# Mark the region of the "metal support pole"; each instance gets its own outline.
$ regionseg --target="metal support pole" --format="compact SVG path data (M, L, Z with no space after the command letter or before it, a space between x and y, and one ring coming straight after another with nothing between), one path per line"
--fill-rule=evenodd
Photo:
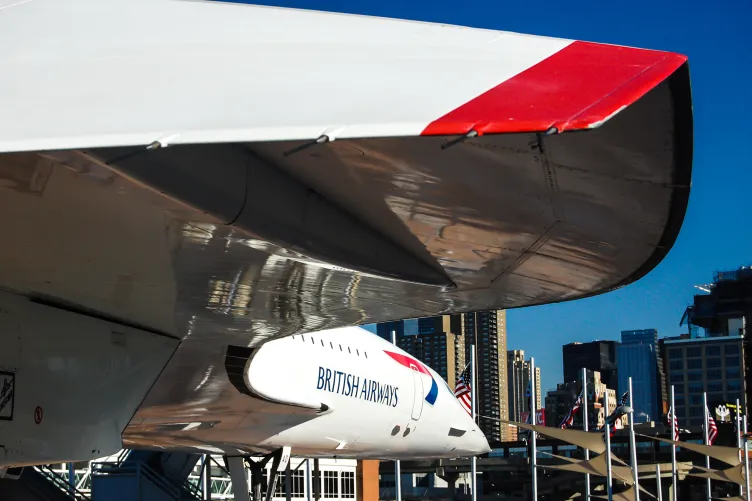
M676 460L676 446L672 443L671 448L672 474L672 501L678 501L678 494L677 490L678 486L678 478ZM670 390L671 412L671 422L669 423L671 438L673 442L674 439L674 421L677 421L674 394L674 387L672 384Z
M582 390L583 400L582 404L583 412L583 430L587 433L589 427L588 418L587 381L587 375L586 368L582 368ZM585 480L585 501L589 501L590 497L590 475L586 473ZM590 460L589 449L585 448L584 450L585 460L586 461Z
M320 462L319 458L315 458L313 466L313 493L315 501L319 501L322 496L322 482L321 477Z
M736 418L735 428L737 436L737 448L742 450L741 435L742 430L741 423L741 416L740 401L738 398L736 401L735 420ZM739 485L739 494L740 496L744 495L744 486ZM741 459L741 451L740 452L740 461Z
M605 438L606 446L605 455L606 453L607 479L607 495L608 501L613 501L612 478L611 451L610 428L607 419L604 419ZM607 418L609 414L609 409L608 390L604 390L604 416Z
M211 478L211 466L210 457L207 453L203 455L202 468L203 472L202 479L202 499L205 501L209 501L211 498L210 486Z
M233 499L235 501L248 501L248 476L246 472L246 468L242 457L235 457L228 457L227 461L229 468L229 472L231 480Z
M747 417L745 411L744 422L744 454L745 476L745 485L746 499L750 501L750 481L749 474L750 476L749 457L749 448L747 438Z
M477 404L476 400L477 390L476 385L477 381L476 374L476 347L473 343L470 348L471 356L471 411L473 420L477 425ZM471 461L471 491L472 501L477 501L477 460L476 456L472 456Z
M313 488L311 466L311 459L306 459L305 481L306 489L306 501L312 501L313 498L312 493Z
M285 493L286 501L291 501L292 497L291 496L291 469L290 462L288 459L285 469Z
M661 470L660 463L656 463L656 485L657 501L663 501L662 495L661 476Z
M709 446L709 416L708 418L709 411L707 403L707 393L705 392L703 393L704 419L704 444ZM711 501L712 494L711 479L707 477L706 482L706 495L707 501ZM710 470L710 456L705 455L705 467Z
M640 501L639 490L639 482L637 458L636 443L634 427L634 413L633 394L632 379L631 375L628 379L629 405L632 410L629 414L629 432L630 440L631 462L634 485L634 493L635 501Z
M401 468L400 461L396 459L395 464L395 497L396 501L402 501L401 484ZM391 334L391 341L394 346L396 346L396 331L392 329Z
M531 433L531 443L532 447L531 458L532 479L533 501L537 501L538 497L537 480L537 433L533 430ZM530 411L531 415L531 422L533 425L537 424L536 414L537 410L537 400L536 391L535 364L534 357L531 357L530 362L531 399Z
M69 492L71 496L75 497L76 480L75 477L75 465L72 461L67 464L68 468L68 474Z

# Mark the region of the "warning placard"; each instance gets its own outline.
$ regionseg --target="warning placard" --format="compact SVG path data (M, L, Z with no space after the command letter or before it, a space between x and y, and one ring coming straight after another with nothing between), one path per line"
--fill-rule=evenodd
M0 420L12 420L13 416L15 392L15 373L0 371Z

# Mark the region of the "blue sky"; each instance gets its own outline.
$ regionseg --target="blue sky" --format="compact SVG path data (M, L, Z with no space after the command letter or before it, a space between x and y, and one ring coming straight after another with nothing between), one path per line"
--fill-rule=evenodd
M542 371L544 391L561 381L561 344L598 339L618 339L621 330L658 327L660 335L676 335L687 330L678 326L682 313L696 291L692 285L711 282L713 272L752 263L752 167L748 154L752 112L752 60L748 35L752 10L750 0L728 0L723 2L673 1L588 2L479 0L467 2L441 0L421 1L388 0L383 1L292 0L256 2L271 5L429 21L679 52L689 56L695 119L694 171L689 207L683 228L674 247L663 262L645 278L616 292L576 302L510 311L508 315L508 349L521 349L534 356Z

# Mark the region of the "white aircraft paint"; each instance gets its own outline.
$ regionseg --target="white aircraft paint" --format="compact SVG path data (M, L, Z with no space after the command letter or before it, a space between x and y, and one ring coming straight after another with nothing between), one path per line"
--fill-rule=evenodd
M408 457L459 457L483 453L489 450L485 436L456 399L447 383L434 371L402 350L360 327L346 327L286 338L265 343L248 362L246 381L251 390L272 400L327 409L320 416L284 431L262 443L268 448L291 444L296 451L336 450L338 455L356 456L362 454L391 458Z

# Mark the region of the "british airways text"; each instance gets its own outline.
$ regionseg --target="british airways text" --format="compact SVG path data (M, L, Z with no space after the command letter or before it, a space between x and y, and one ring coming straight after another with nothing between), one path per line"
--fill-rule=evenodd
M319 367L318 380L317 389L332 392L394 407L396 407L398 402L398 387L381 383L377 381L364 378L362 379L358 376L340 371Z

